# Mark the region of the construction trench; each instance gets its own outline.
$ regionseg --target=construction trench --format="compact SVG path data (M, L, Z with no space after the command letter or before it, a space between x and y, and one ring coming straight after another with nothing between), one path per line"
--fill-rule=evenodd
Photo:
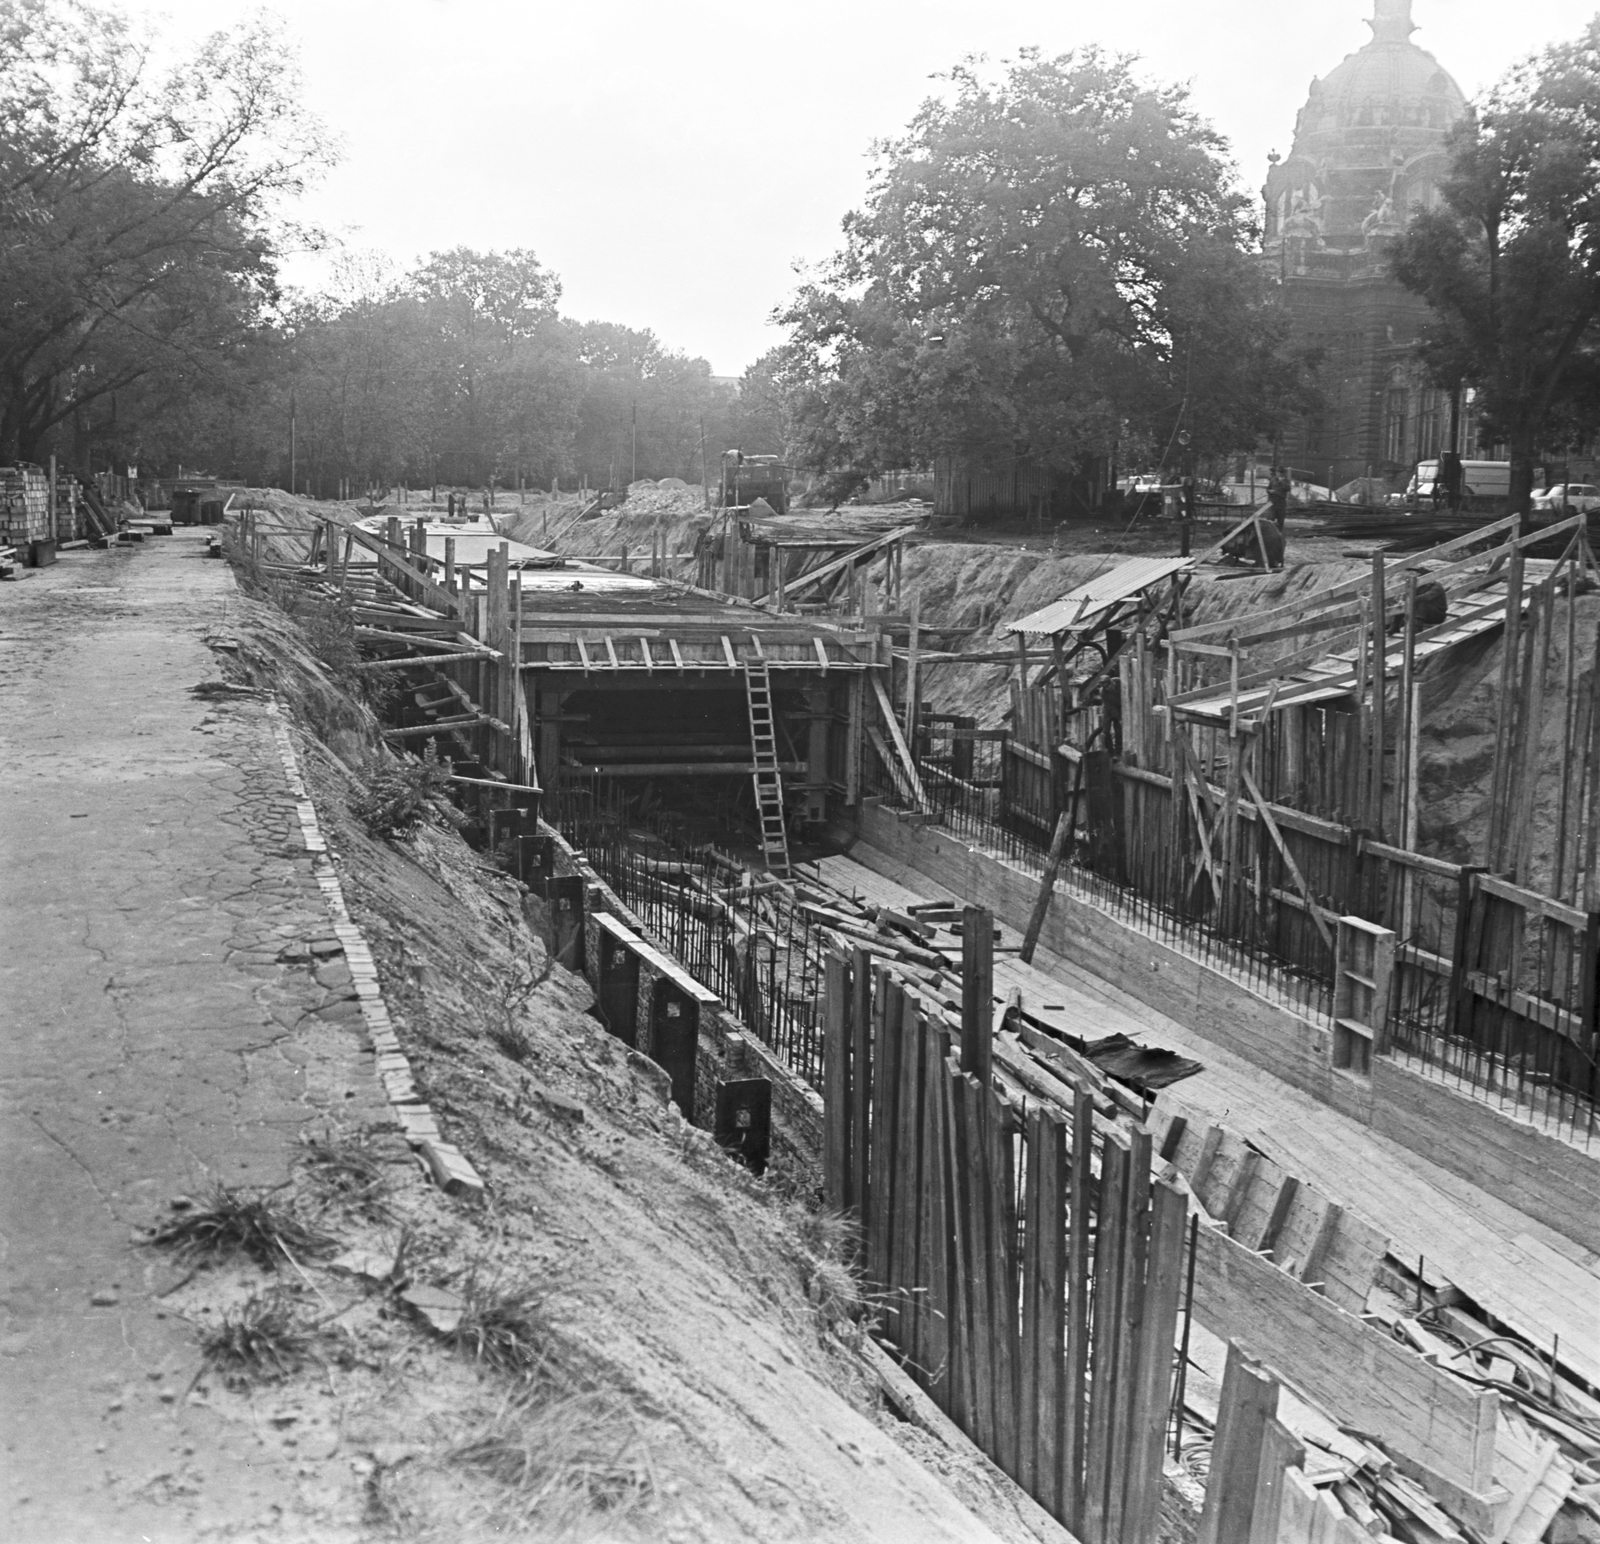
M1522 535L1506 520L1251 604L1219 557L1105 559L1039 607L975 625L935 610L928 532L907 510L648 524L613 560L563 555L580 522L538 547L492 525L391 508L358 524L294 502L244 499L218 540L242 570L350 619L366 675L388 679L385 740L447 761L463 834L546 905L555 958L589 980L606 1031L659 1073L679 1111L754 1175L800 1176L859 1226L858 1266L879 1308L874 1356L897 1409L978 1448L1010 1479L1035 1536L1130 1544L1192 1535L1206 1541L1600 1539L1600 1074L1600 671L1596 561L1582 516ZM1441 855L1429 725L1466 670L1496 705L1471 755L1485 813L1467 862ZM451 1142L401 1078L389 1095L443 1186L479 1189L469 1141Z

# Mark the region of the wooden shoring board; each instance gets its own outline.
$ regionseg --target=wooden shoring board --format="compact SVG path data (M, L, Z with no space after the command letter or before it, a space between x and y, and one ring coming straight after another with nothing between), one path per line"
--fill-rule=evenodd
M1215 1335L1245 1343L1281 1372L1302 1394L1340 1423L1368 1433L1474 1494L1487 1494L1493 1485L1500 1396L1458 1379L1363 1320L1346 1312L1211 1225L1202 1224L1196 1235L1195 1314Z
M912 756L902 733L879 672L874 670L869 672L872 687L891 742L898 757L918 810L927 810L929 802L917 772Z
M1311 1281L1306 1268L1310 1265L1329 1300L1353 1315L1364 1313L1380 1261L1390 1248L1387 1236L1354 1214L1341 1208L1305 1177L1293 1175L1249 1145L1240 1134L1194 1111L1168 1092L1151 1118L1158 1142L1171 1148L1168 1159L1190 1184L1197 1200L1212 1218L1226 1221L1229 1237L1256 1252L1270 1254L1273 1264L1299 1280ZM1331 1221L1331 1236L1322 1237L1325 1222ZM1200 1172L1203 1154L1210 1154L1204 1173ZM1179 1120L1175 1141L1167 1142Z
M1559 1334L1561 1361L1591 1383L1600 1382L1600 1325L1594 1312L1595 1274L1543 1237L1547 1230L1513 1207L1362 1124L1264 1074L1248 1062L1173 1025L1162 1034L1162 1044L1203 1061L1206 1071L1157 1096L1157 1117L1165 1108L1229 1125L1288 1173L1312 1177L1325 1193L1392 1240L1394 1249L1408 1258L1423 1258L1429 1285L1454 1284L1495 1317L1545 1351Z

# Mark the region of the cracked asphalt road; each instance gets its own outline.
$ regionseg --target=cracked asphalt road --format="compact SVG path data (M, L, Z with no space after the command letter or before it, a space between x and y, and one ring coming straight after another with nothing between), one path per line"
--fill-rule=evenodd
M235 585L227 565L204 558L205 532L180 534L106 552L77 552L0 587L0 1150L0 1533L17 1544L285 1536L284 1519L295 1515L293 1458L253 1429L224 1419L192 1386L199 1362L193 1328L162 1306L181 1273L135 1240L135 1232L211 1182L269 1186L285 1181L296 1136L325 1117L384 1118L342 960L305 964L304 941L328 936L328 920L300 835L264 703L248 698L203 699L190 689L223 673L204 637L224 632ZM279 952L299 941L299 963L280 963Z

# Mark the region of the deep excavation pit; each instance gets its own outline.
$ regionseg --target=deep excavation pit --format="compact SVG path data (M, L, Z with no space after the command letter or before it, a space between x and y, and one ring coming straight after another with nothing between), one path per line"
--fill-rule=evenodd
M418 1091L485 1182L481 1200L447 1196L425 1178L394 1131L332 1128L300 1165L286 1204L336 1241L291 1270L259 1271L248 1261L205 1268L170 1294L167 1306L205 1330L266 1295L286 1303L308 1349L282 1369L202 1369L196 1392L299 1451L301 1509L273 1536L314 1538L899 1539L1030 1539L1004 1484L974 1451L956 1452L898 1417L856 1354L868 1306L847 1257L848 1235L815 1210L815 1174L781 1156L758 1181L666 1103L660 1073L622 1048L597 1020L589 985L548 957L548 921L539 902L456 834L462 816L437 803L407 836L375 837L356 815L382 753L371 708L345 685L325 633L305 632L269 602L240 600L222 662L230 680L273 690L294 715L301 765L354 919L366 936ZM464 1299L468 1330L450 1321Z
M867 1208L861 1269L883 1289L874 1302L883 1339L906 1358L906 1370L1050 1509L1079 1520L1092 1539L1106 1526L1093 1509L1161 1497L1164 1517L1129 1521L1130 1538L1181 1537L1186 1525L1177 1497L1190 1483L1172 1470L1159 1480L1166 1412L1160 1347L1171 1344L1183 1242L1171 1205L1181 1179L1213 1191L1198 1213L1247 1228L1232 1270L1272 1253L1268 1239L1305 1235L1262 1287L1272 1307L1238 1318L1249 1291L1202 1279L1194 1326L1222 1337L1195 1360L1197 1383L1170 1439L1184 1469L1203 1468L1211 1455L1211 1431L1238 1390L1217 1359L1231 1338L1273 1334L1330 1310L1340 1316L1323 1327L1346 1350L1325 1360L1301 1355L1296 1335L1276 1342L1275 1363L1304 1378L1318 1408L1378 1440L1425 1477L1433 1502L1376 1469L1343 1503L1354 1517L1371 1501L1392 1518L1424 1518L1440 1498L1481 1519L1494 1511L1491 1482L1518 1482L1531 1449L1515 1427L1495 1445L1468 1441L1468 1430L1491 1420L1468 1381L1415 1354L1439 1312L1466 1313L1467 1335L1509 1330L1533 1345L1541 1313L1560 1323L1568 1356L1563 1397L1582 1403L1593 1396L1582 1335L1568 1336L1568 1308L1554 1298L1529 1314L1521 1294L1493 1273L1479 1278L1471 1249L1451 1253L1436 1236L1420 1256L1405 1243L1430 1211L1384 1192L1381 1231L1351 1214L1347 1241L1337 1246L1340 1180L1317 1190L1326 1147L1303 1169L1262 1161L1290 1131L1276 1124L1260 1128L1261 1142L1213 1173L1217 1154L1240 1140L1224 1128L1236 1097L1258 1092L1249 1061L1263 1068L1277 1091L1260 1093L1275 1123L1287 1117L1275 1102L1297 1089L1321 1105L1288 1121L1295 1128L1334 1116L1322 1139L1366 1145L1382 1103L1339 1072L1378 1083L1379 1062L1353 1063L1348 1038L1368 1027L1342 1019L1331 1052L1320 1029L1333 1005L1323 999L1330 968L1312 934L1317 906L1346 933L1347 911L1374 903L1349 886L1341 854L1371 852L1384 862L1412 861L1358 825L1398 803L1396 757L1352 749L1383 713L1334 703L1293 719L1296 736L1310 728L1330 749L1287 795L1313 801L1297 809L1273 803L1290 784L1269 782L1266 797L1250 788L1259 855L1222 878L1197 863L1177 901L1159 894L1163 866L1103 886L1097 873L1115 862L1110 821L1080 832L1069 885L1078 898L1039 910L1037 873L1051 827L1069 834L1080 791L1029 771L1087 755L1051 728L1051 694L1039 685L1013 689L1016 664L1036 668L1050 657L1032 645L1025 656L1004 623L1115 567L1111 554L1026 551L1003 543L938 542L895 528L858 573L836 577L831 616L799 606L755 611L748 601L776 585L774 530L762 552L690 512L653 509L632 525L625 508L583 544L629 548L604 565L565 566L545 552L490 547L483 584L464 579L455 534L391 515L357 544L373 556L356 576L327 557L339 544L333 524L306 555L305 534L326 511L295 510L290 539L260 573L315 630L351 607L364 645L388 656L362 664L383 707L389 742L454 744L463 812L451 818L496 868L510 868L542 898L523 907L558 958L598 982L597 1012L607 1029L568 1036L573 1089L499 1084L513 1111L532 1106L582 1134L567 1100L585 1102L601 1067L617 1061L691 1117L680 1141L726 1165L716 1143L743 1154L756 1177L735 1177L735 1188L816 1200L819 1185L830 1206ZM1428 800L1415 836L1425 873L1449 877L1482 840L1462 788L1482 793L1482 741L1504 698L1500 650L1565 685L1566 704L1592 699L1595 603L1585 568L1573 566L1559 588L1548 559L1545 602L1533 601L1526 641L1502 644L1493 619L1467 643L1443 644L1443 667L1429 670L1416 699L1417 778ZM1458 1237L1527 1236L1535 1225L1581 1245L1566 1233L1560 1198L1589 1186L1589 1166L1560 1145L1577 1135L1581 1070L1570 1058L1554 1071L1516 1084L1515 1095L1551 1126L1538 1155L1503 1174L1473 1155L1512 1138L1495 1127L1501 1116L1463 1096L1424 1117L1468 1144L1446 1158L1457 1180L1488 1185L1495 1202L1529 1207L1529 1217L1490 1223L1466 1206ZM1345 605L1329 624L1349 625L1365 602L1339 601L1404 571L1374 569L1370 553L1352 552L1263 575L1207 572L1194 579L1171 626L1250 634L1255 617L1270 612L1264 649L1247 668L1285 675L1280 661L1299 646L1293 626L1270 631L1278 619ZM1054 1457L1031 1449L1032 1415L1011 1426L1009 1387L1034 1398L1020 1371L1050 1364L1047 1354L1015 1364L1018 1332L1025 1348L1039 1336L1088 1337L1129 1371L1067 1379L1065 1398L1082 1401L1086 1428L1108 1434L1067 1462L1091 1488L1074 1499L1051 1492ZM1040 1219L1063 1214L1047 1187L1062 1131L1045 1112L1052 1108L1107 1147L1071 1155L1071 1172L1097 1188L1066 1208L1068 1219L1093 1217L1094 1268L1094 1315L1080 1330L1041 1325L1039 1304L1060 1301L1058 1246ZM1475 1054L1474 1042L1441 1019L1438 1001L1406 1001L1396 1029L1404 1044L1385 1053L1387 1101L1416 1101L1431 1074L1410 1056L1419 1045ZM1537 883L1552 843L1548 790L1538 790L1539 753L1592 731L1527 701L1536 727L1517 756L1538 796L1527 799L1524 876ZM496 1134L477 1111L467 1122L462 1067L430 1053L414 1060L447 1134L470 1157L495 1150ZM1334 845L1333 860L1313 876L1329 902L1313 903L1298 872L1274 884L1263 876L1271 809L1298 835ZM1455 970L1439 898L1424 896L1406 943L1412 985ZM1020 933L1031 905L1051 955L1046 974L998 957L1018 952L1017 934L996 928L989 964L973 938L988 938L989 923L960 904L979 896ZM1197 730L1196 816L1231 771L1222 718ZM1564 1015L1578 1012L1583 962L1568 948L1553 988L1542 1045L1556 1045ZM1154 758L1127 762L1131 778L1177 796L1179 787L1136 711L1129 718ZM759 796L764 754L784 781L788 819L774 827ZM1488 559L1462 562L1462 598L1493 586L1507 547L1485 575ZM1353 1251L1343 1295L1313 1277L1335 1248ZM901 697L912 678L939 747L916 738ZM965 793L937 814L918 784L919 770ZM1263 941L1268 894L1300 939ZM1074 1255L1067 1304L1087 1302L1087 1258ZM1364 1356L1397 1357L1391 1369L1363 1380L1345 1375ZM1141 1325L1143 1337L1111 1351L1104 1333L1118 1324ZM1552 1516L1584 1470L1581 1463L1551 1470L1567 1488L1548 1503ZM1162 1089L1189 1077L1200 1107L1170 1101ZM528 1066L522 1041L490 1027L487 1037ZM1124 1458L1108 1491L1097 1491L1111 1443ZM1254 897L1246 910L1224 913L1222 883ZM692 569L701 586L691 590L660 582L677 567ZM1426 1160L1427 1127L1414 1124L1400 1137ZM1192 691L1199 716L1210 684L1192 672L1179 685ZM1357 961L1349 973L1374 992L1381 968ZM1293 739L1262 737L1270 758L1297 754ZM807 1292L825 1306L837 1297L813 1269ZM1543 906L1537 896L1497 881L1512 904ZM405 888L391 883L367 904L385 910ZM983 1260L989 1285L976 1288L962 1261ZM1584 919L1566 905L1549 914L1569 931ZM1544 1194L1526 1185L1530 1164L1550 1177ZM990 1308L938 1294L986 1291ZM262 553L248 517L241 532L242 549ZM1144 1220L1119 1222L1104 1210L1113 1201ZM1557 1298L1571 1266L1550 1261ZM1460 975L1479 997L1500 989L1472 982L1470 964ZM536 796L543 825L515 808ZM1409 1391L1394 1405L1377 1393L1391 1384ZM772 1101L770 1140L756 1088ZM1257 773L1281 777L1284 768L1265 756ZM1158 891L1158 915L1138 889L1146 883ZM1368 1460L1336 1451L1338 1462L1360 1469ZM805 574L791 566L786 581L803 592ZM1151 1132L1161 1135L1160 1166L1152 1164ZM1480 891L1461 889L1462 905L1480 905ZM805 537L791 543L817 551L830 543ZM861 863L837 856L859 841ZM871 1159L861 1146L870 1108ZM993 1393L962 1380L993 1377ZM1533 1508L1507 1483L1507 1499ZM992 1338L982 1315L998 1313ZM538 767L542 789L524 786ZM1101 1036L1101 1023L1127 1033Z

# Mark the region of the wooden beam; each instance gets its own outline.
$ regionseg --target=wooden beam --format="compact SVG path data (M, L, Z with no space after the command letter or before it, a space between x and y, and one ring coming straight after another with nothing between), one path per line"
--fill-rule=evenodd
M1230 1344L1224 1375L1203 1510L1196 1536L1197 1544L1250 1544L1266 1423L1275 1418L1280 1388L1277 1380L1239 1350L1238 1344Z
M860 562L872 556L884 547L898 541L922 528L920 523L901 527L854 548L840 557L824 564L796 578L787 588L787 599L792 603L798 595L813 587L819 582L841 571L850 569ZM755 600L756 605L765 604L773 595L770 591Z
M1246 788L1283 861L1291 879L1307 906L1307 910L1325 943L1331 949L1333 945L1333 933L1323 918L1306 882L1273 817L1271 809L1248 770L1241 766L1241 775Z
M1496 1392L1477 1389L1309 1289L1251 1250L1202 1221L1197 1234L1194 1304L1197 1318L1216 1335L1243 1340L1269 1364L1293 1369L1296 1389L1336 1421L1367 1433L1467 1489L1482 1495L1492 1484L1499 1402Z
M869 675L875 696L892 744L899 757L918 810L928 810L929 802L919 777L912 757L903 737L885 688L878 672L872 670Z

